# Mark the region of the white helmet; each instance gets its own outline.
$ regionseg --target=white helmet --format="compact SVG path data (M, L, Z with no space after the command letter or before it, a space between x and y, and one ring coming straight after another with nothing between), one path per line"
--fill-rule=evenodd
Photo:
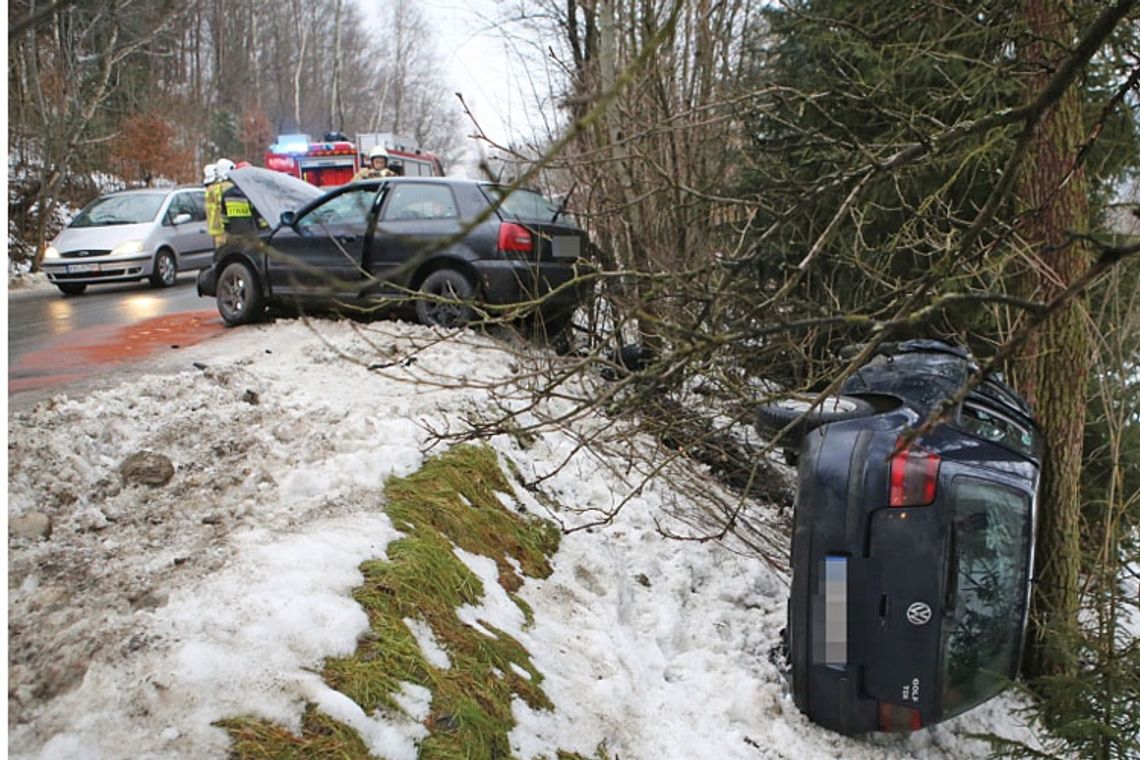
M382 145L378 145L369 150L369 161L377 157L381 157L388 161L389 155L386 149Z
M217 180L217 171L216 164L211 163L206 165L203 170L203 184L208 185L215 183Z
M231 160L224 158L218 160L215 165L216 178L219 180L224 180L227 178L229 171L233 169L235 165Z

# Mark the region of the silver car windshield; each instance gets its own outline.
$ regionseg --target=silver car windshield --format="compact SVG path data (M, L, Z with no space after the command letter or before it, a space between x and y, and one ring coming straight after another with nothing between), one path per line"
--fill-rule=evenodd
M1017 672L1026 602L1031 521L1029 496L1003 485L961 476L952 485L952 532L949 582L954 585L947 599L948 620L944 623L942 654L943 708L947 717L960 713L998 693Z
M132 193L128 194L104 196L95 200L82 210L68 226L75 228L81 228L146 223L154 221L165 198L167 193Z

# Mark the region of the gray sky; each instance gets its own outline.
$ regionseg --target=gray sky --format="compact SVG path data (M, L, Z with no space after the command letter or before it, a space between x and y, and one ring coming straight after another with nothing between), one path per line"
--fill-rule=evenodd
M515 73L510 65L505 36L494 27L494 20L499 16L502 3L498 0L416 0L416 5L433 27L438 54L449 85L447 97L452 98L451 92L460 92L482 127L492 139L508 142L517 128L525 127L524 99ZM375 15L394 0L356 0L366 14ZM466 121L464 127L465 134L474 130Z
M445 70L485 130L495 139L508 140L513 121L521 117L522 102L514 82L503 35L491 25L496 16L498 3L493 0L471 0L464 2L453 0L420 0L421 8L438 30L439 52Z

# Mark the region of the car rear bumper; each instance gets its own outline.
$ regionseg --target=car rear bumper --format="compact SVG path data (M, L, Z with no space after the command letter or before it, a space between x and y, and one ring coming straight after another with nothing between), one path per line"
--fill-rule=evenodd
M810 434L803 445L799 467L799 484L794 520L792 555L793 573L788 622L788 645L793 684L793 696L797 706L818 724L847 735L873 731L877 726L876 705L862 694L863 663L858 651L864 642L852 639L858 627L857 616L852 616L851 601L865 595L867 562L862 555L866 527L865 498L860 484L851 489L849 482L867 443L856 431L842 432L843 423L836 423L828 435L843 435L843 446L823 446L822 432Z
M573 310L589 293L590 283L584 277L590 270L586 264L566 262L545 262L535 263L507 260L473 261L479 281L478 285L487 303L496 305L527 304L532 302L543 312L549 314Z
M45 262L42 268L49 281L55 284L91 284L137 280L151 275L153 262L149 254L141 257L69 261L65 260L61 261ZM94 268L94 271L75 271L80 268Z

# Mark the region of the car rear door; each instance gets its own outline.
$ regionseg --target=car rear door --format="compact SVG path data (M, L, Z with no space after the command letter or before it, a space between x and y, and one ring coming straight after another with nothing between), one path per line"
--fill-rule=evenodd
M448 184L440 182L399 182L390 182L380 203L378 219L370 244L369 271L379 280L387 280L399 285L406 285L416 270L429 257L453 245L463 231L458 204L452 189Z

